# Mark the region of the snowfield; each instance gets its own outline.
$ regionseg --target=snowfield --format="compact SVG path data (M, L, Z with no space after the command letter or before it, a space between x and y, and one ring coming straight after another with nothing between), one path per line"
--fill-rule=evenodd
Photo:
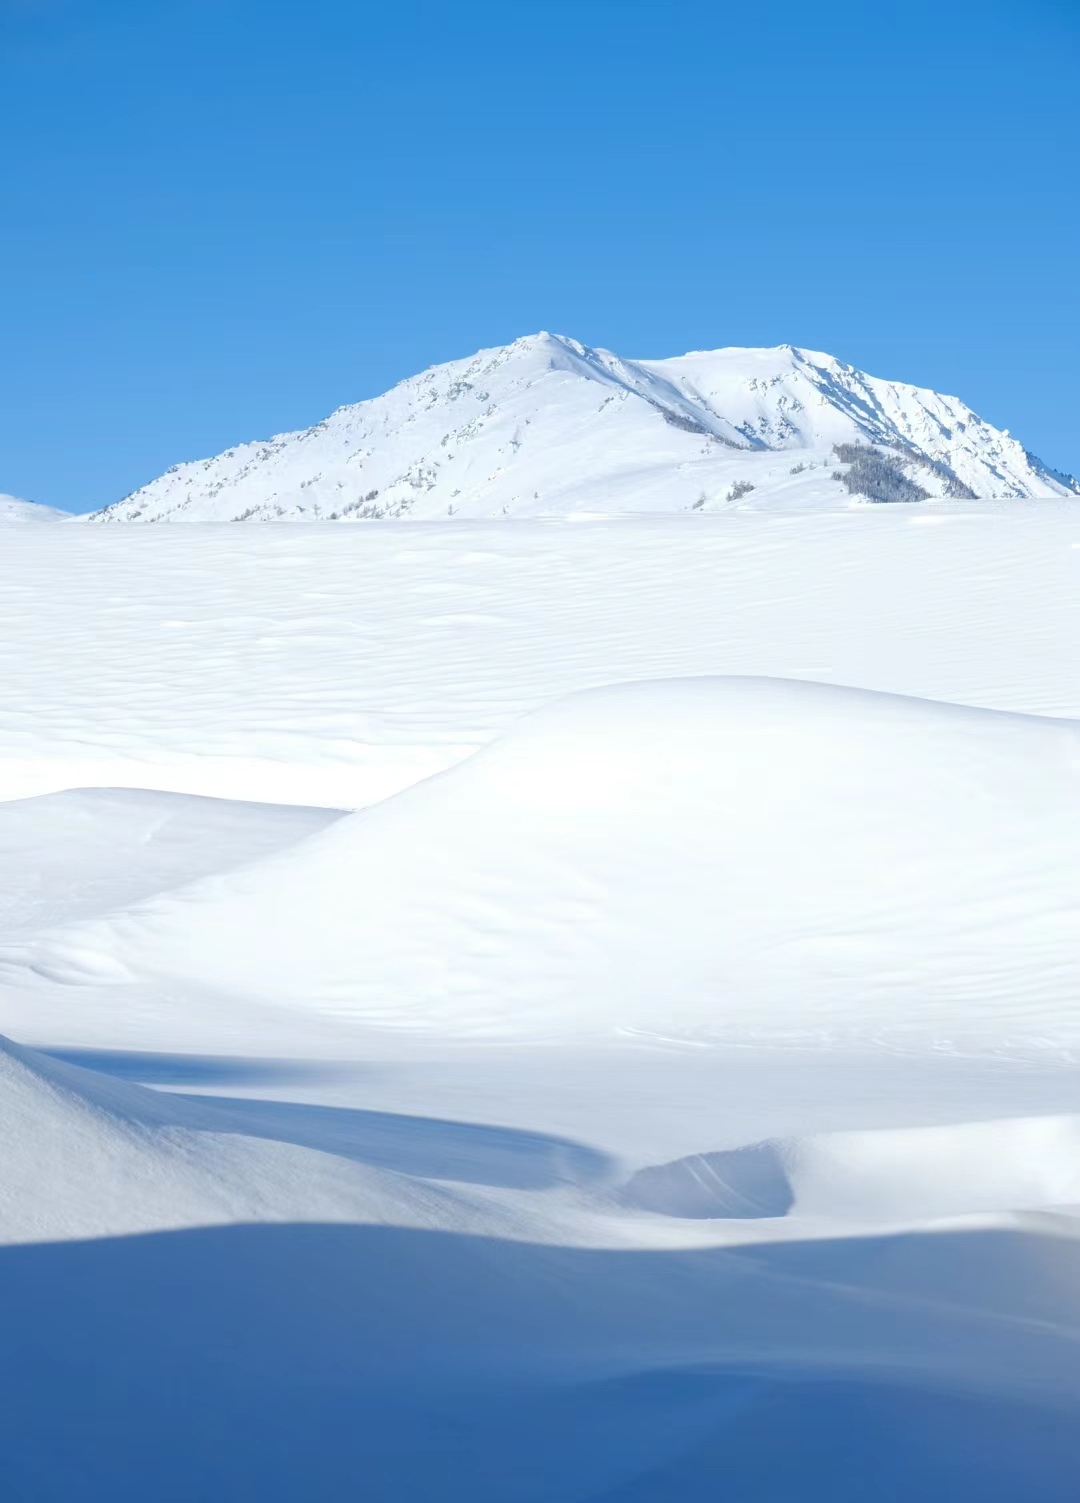
M1080 1453L1080 506L1045 483L1043 499L801 508L533 520L382 521L366 527L82 524L5 529L0 637L0 1274L4 1295L0 1478L6 1496L71 1503L368 1497L399 1503L645 1503L1072 1500ZM720 396L721 368L640 366L674 404ZM603 380L645 380L620 361Z
M120 786L339 808L368 804L458 762L546 703L583 689L644 679L733 674L805 679L1012 711L1080 718L1080 624L1073 604L1080 575L1080 504L1066 501L1024 505L948 502L936 507L865 507L791 516L743 514L574 521L389 523L355 529L317 526L11 529L3 541L10 578L0 598L0 795L11 798L69 788Z

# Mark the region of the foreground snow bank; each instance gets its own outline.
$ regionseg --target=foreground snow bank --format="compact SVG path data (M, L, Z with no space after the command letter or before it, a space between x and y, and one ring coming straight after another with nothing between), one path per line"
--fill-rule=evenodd
M389 1503L712 1503L719 1499L845 1503L1074 1502L1080 1443L1076 1417L1078 1316L1073 1243L1028 1233L986 1231L704 1252L587 1251L387 1228L273 1225L216 1228L153 1236L0 1249L10 1381L0 1411L0 1477L10 1498L57 1498L69 1503L190 1503L190 1499L249 1498L271 1503L363 1496Z
M797 682L734 678L647 682L582 693L540 712L469 762L254 865L46 939L10 960L65 982L177 981L239 998L271 1000L367 1023L493 1036L554 1036L625 1032L685 1038L936 1039L990 1047L1080 1040L1080 804L1080 736L1074 724Z

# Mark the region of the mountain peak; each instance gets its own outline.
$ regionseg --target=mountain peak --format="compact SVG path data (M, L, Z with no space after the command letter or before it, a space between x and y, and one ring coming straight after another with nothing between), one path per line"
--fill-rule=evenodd
M216 458L180 465L91 520L326 520L547 515L579 512L694 511L727 507L797 509L848 506L861 495L882 499L1059 497L1080 492L1076 482L1047 468L1010 435L985 423L955 397L872 377L830 355L790 345L698 351L670 359L629 359L543 329L502 346L422 372L377 398L340 408L315 428L233 448Z

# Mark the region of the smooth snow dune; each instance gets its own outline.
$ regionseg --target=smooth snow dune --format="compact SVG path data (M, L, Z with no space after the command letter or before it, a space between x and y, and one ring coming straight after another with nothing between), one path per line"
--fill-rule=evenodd
M359 1023L492 1038L634 1035L695 1041L926 1042L1003 1050L1080 1044L1080 734L1075 724L798 682L707 678L622 685L571 697L533 716L472 760L260 863L7 954L9 980L29 971L68 984L180 985Z
M0 803L0 934L7 938L46 926L93 916L273 852L325 827L340 815L335 811L260 804L142 790L97 788L77 790Z

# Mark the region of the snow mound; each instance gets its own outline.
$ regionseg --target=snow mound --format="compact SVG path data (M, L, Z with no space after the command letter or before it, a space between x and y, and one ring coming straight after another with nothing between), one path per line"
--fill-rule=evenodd
M955 397L868 375L827 354L791 347L722 349L663 360L630 360L564 336L540 333L410 377L380 397L341 408L312 428L234 447L215 457L181 464L93 517L93 521L254 521L527 516L591 512L689 512L729 507L818 508L850 504L850 493L896 502L924 497L1047 498L1078 493L1077 481L1049 469L1013 437L985 422ZM870 457L878 469L877 485L854 472Z
M60 1061L0 1038L0 1244L60 1240L240 1222L322 1221L442 1227L449 1230L505 1230L512 1219L484 1209L461 1192L287 1142L244 1135L243 1119L232 1118L227 1107L160 1093Z
M1080 1043L1080 733L1076 724L801 682L709 678L628 684L575 695L538 713L469 761L267 859L101 921L47 936L8 961L67 984L179 984L368 1024L500 1037L631 1034L688 1040L933 1042L1003 1051Z
M88 918L260 857L322 829L338 817L337 812L134 789L86 788L0 803L0 932L7 938L45 926Z

